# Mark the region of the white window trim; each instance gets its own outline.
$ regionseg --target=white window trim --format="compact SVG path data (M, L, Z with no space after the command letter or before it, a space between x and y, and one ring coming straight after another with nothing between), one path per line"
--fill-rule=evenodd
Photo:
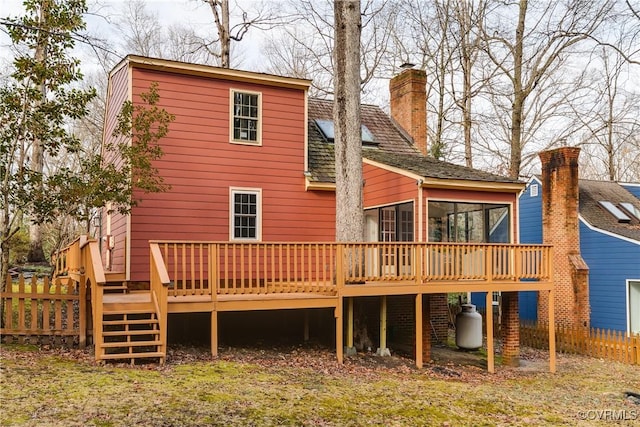
M256 146L262 146L262 123L263 119L262 98L262 93L260 92L238 89L234 88L230 88L229 97L229 133L230 143L234 144ZM257 141L240 140L234 139L234 105L235 93L243 93L251 95L258 95L258 115L257 120L258 124L257 133Z
M229 241L252 242L257 242L262 240L262 188L229 187ZM238 238L234 237L234 218L235 214L234 209L234 194L247 194L256 194L257 209L256 216L256 238Z
M631 308L630 306L631 302L629 298L630 294L631 282L640 282L640 278L636 279L627 279L625 282L625 308L626 310L627 336L631 336Z

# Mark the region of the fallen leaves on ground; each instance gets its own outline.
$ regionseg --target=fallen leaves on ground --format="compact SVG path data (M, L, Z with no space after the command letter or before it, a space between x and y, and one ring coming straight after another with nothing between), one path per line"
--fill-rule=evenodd
M319 345L243 348L222 347L215 359L207 348L171 347L164 365L155 364L95 363L91 350L5 346L0 347L0 424L33 426L82 425L119 426L274 425L530 425L611 425L611 419L594 419L607 411L623 418L626 424L640 423L640 408L623 393L640 390L640 367L578 356L558 355L558 374L548 373L548 352L523 348L521 368L499 367L494 375L476 364L468 365L456 362L454 349L433 348L434 361L427 362L423 369L416 368L413 360L401 356L379 357L371 353L360 353L339 364L333 351Z

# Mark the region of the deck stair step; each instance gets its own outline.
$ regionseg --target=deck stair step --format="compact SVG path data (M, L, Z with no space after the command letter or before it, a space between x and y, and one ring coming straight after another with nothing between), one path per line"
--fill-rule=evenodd
M107 320L103 321L103 326L128 325L135 325L158 324L157 319L122 319L118 320Z
M101 359L104 360L129 359L134 359L157 358L164 358L165 354L161 352L149 352L147 353L140 353L136 354L130 353L118 353L108 354L102 355Z
M124 282L106 282L104 286L103 287L103 291L107 293L127 293L129 292L129 288L127 282L123 281Z
M135 308L137 309L117 310L107 310L103 311L103 315L106 316L114 315L115 316L120 316L127 315L125 316L138 315L156 315L150 308Z
M165 355L161 338L161 325L154 307L150 304L144 305L137 303L120 303L117 309L107 303L103 304L101 342L96 342L96 348L101 349L98 353L98 360L116 360L129 359L132 364L141 359L159 359L160 363L164 361Z
M127 331L127 335L131 336L138 335L159 335L160 331L158 329L150 330L142 329L138 331L134 330L131 330ZM102 334L103 337L118 337L122 336L122 331L104 331Z
M102 344L102 348L120 348L139 347L143 347L158 346L162 343L158 340L153 341L124 341L110 342L106 342Z

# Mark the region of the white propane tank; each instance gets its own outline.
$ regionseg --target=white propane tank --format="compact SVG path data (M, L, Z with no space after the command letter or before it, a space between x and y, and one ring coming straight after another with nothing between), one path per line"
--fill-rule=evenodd
M456 344L460 349L473 350L480 348L482 345L482 315L476 311L476 306L472 304L463 304L461 307L462 311L457 314L455 323L456 329Z

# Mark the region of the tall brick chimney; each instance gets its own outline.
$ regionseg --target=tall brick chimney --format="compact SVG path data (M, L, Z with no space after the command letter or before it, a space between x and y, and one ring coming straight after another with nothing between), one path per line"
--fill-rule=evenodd
M401 67L403 70L397 75L390 80L389 88L390 92L390 110L391 116L413 139L415 145L423 154L427 155L427 135L426 112L426 86L427 80L425 71L413 68L413 64L404 63Z
M553 274L555 285L555 315L556 323L568 326L588 327L590 323L590 312L588 282L588 267L580 255L580 244L578 210L579 205L578 160L580 149L575 147L564 147L539 153L542 165L542 203L543 243L553 245ZM538 304L538 319L543 320L548 318L548 294L541 292Z

